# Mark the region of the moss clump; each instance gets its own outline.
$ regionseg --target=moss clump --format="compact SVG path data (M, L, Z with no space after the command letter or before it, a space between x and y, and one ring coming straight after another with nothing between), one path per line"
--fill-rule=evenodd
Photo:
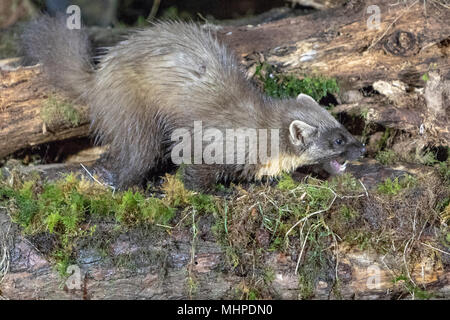
M278 182L277 187L281 190L293 190L296 186L297 188L298 183L296 183L290 175L284 172Z
M73 260L73 249L77 240L92 235L96 230L95 219L108 217L115 220L117 224L128 228L142 224L168 224L175 214L175 209L167 205L163 200L153 197L145 197L142 193L127 191L114 194L111 190L79 178L73 174L69 174L65 178L52 182L44 182L37 180L32 180L19 183L14 187L10 187L4 182L0 183L0 202L9 208L13 221L21 226L25 234L32 235L47 233L54 235L58 241L51 255L54 259L58 270L63 270L66 265Z
M274 68L267 64L261 64L256 69L255 75L256 79L262 82L265 92L270 96L278 98L282 98L295 97L302 93L309 95L317 101L319 101L329 94L334 94L339 92L339 87L336 80L323 77L305 77L301 79L291 75L278 75L274 73Z
M384 165L391 165L396 163L399 159L398 155L392 150L383 150L381 151L380 151L376 154L375 159L379 162Z
M124 193L121 197L115 216L118 222L126 225L127 226L132 226L144 223L157 224L166 224L174 217L175 209L168 206L160 199L151 197L147 198L139 192L134 192L130 190Z
M450 187L450 158L446 160L448 161L442 162L440 162L438 167L438 171L441 176L444 180L446 184Z
M378 185L377 191L382 194L391 195L396 195L398 194L404 189L410 188L416 185L417 181L414 177L409 175L406 175L402 177L396 177L396 178L392 180L389 178L387 179L382 183Z
M73 107L73 105L67 102L53 96L50 96L44 105L41 111L41 117L44 122L48 125L54 125L62 121L68 123L74 127L78 126L81 122L82 117L79 111Z
M192 207L194 209L199 213L212 213L216 212L217 209L215 201L213 196L212 195L200 194L194 194L189 197L189 203Z
M189 204L189 200L192 194L192 193L185 188L183 183L180 178L180 174L178 172L177 175L172 175L166 174L164 181L161 188L165 195L164 201L170 206L175 207L185 206Z

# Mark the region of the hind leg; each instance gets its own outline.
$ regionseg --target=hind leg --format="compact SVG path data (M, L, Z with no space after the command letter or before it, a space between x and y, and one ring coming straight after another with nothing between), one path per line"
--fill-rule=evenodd
M210 192L214 190L217 182L217 167L210 165L206 165L192 164L190 165L186 165L183 169L183 181L186 188L197 191L204 192Z
M161 123L156 119L149 120L143 116L138 121L135 117L135 122L127 126L133 130L129 130L125 136L119 136L115 137L110 146L110 158L113 164L113 169L117 186L123 189L135 185L142 186L145 182L147 176L150 171L156 171L160 165L164 162L164 153L165 151L163 143L164 139L164 133L160 128Z

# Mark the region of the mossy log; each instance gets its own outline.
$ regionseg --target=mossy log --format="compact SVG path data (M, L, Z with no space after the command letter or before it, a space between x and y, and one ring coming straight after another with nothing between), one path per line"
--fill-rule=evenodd
M169 234L159 232L153 236L144 230L133 230L115 237L110 244L107 258L87 244L78 251L80 257L76 265L81 272L68 279L64 279L45 255L36 246L36 238L32 242L23 236L7 223L8 216L0 208L0 219L4 235L8 236L7 240L10 262L9 269L0 285L0 297L11 299L184 299L188 298L209 299L223 299L238 298L240 289L245 293L245 286L249 286L251 276L230 270L225 262L226 254L211 234L209 221L201 221L200 237L195 244L195 258L190 260L193 248L192 237L186 229ZM315 299L397 299L408 290L402 287L406 279L401 279L398 283L394 283L395 275L391 265L403 266L402 256L388 256L368 251L364 251L342 245L338 247L339 260L336 271L339 279L339 291L327 279L316 281L311 296ZM264 256L266 267L273 271L273 280L267 284L267 290L273 299L300 299L299 277L295 273L297 256L274 253L269 253ZM411 271L411 277L417 286L438 293L440 298L450 298L450 274L447 268L435 264L431 257L417 263ZM51 239L45 237L39 240L43 247L51 245ZM189 276L195 277L195 289L189 287ZM97 227L103 230L111 230L112 226L106 224Z
M96 225L95 234L77 241L73 249L76 254L72 276L66 277L61 276L51 256L57 241L50 232L25 236L18 226L12 223L6 209L0 207L0 257L6 257L0 261L0 298L13 299L231 299L249 298L249 293L257 287L258 297L269 299L297 299L306 297L310 299L372 299L437 298L450 299L450 262L448 250L444 246L432 245L437 236L427 231L422 234L421 229L430 222L432 209L422 208L417 216L410 211L409 219L414 215L415 233L409 235L410 221L404 220L398 230L411 238L403 249L390 249L386 252L355 246L343 241L331 242L329 250L333 253L333 258L317 278L312 278L312 287L306 289L296 271L306 267L306 262L299 259L302 253L300 242L287 250L268 250L269 237L261 228L255 235L256 246L267 249L258 254L247 248L242 248L245 258L237 267L233 267L226 249L220 242L213 230L216 222L212 214L198 216L195 240L191 225L181 223L184 213L179 216L179 222L169 229L164 226L151 226L119 229L113 221L104 220ZM431 177L433 168L407 168L383 167L373 171L373 164L361 164L358 168L351 167L352 172L364 180L370 194L363 198L364 203L374 202L373 188L387 177L405 174L405 170ZM48 179L57 179L61 172L79 172L89 178L79 166L68 166L61 164L34 167ZM410 192L415 198L410 201L429 196L429 191L420 186ZM366 212L369 223L389 223L383 219L378 222L373 212ZM237 225L233 225L230 220L227 232L234 233ZM255 232L251 226L244 226L245 232ZM31 168L23 167L26 174ZM255 268L255 256L259 260Z
M18 150L45 143L79 137L87 136L89 126L86 107L76 106L65 100L63 95L44 85L42 75L38 67L23 67L8 71L0 69L0 159Z

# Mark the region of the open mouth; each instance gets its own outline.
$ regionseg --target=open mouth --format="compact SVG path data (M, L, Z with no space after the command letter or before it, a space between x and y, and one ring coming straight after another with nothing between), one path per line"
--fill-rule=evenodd
M346 169L346 168L348 161L338 158L330 161L330 166L336 174L337 173L343 173Z

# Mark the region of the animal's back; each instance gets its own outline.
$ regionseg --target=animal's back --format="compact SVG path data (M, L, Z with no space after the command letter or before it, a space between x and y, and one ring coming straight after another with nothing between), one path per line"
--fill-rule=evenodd
M191 120L195 118L206 120L207 116L211 114L211 110L215 110L215 122L220 125L228 123L227 119L238 112L242 118L247 118L238 109L244 112L248 111L253 112L254 103L243 101L247 97L251 99L257 99L259 95L254 95L253 89L247 83L240 69L236 60L226 47L219 43L211 33L194 24L178 22L164 22L156 24L151 28L134 33L125 41L110 49L97 72L99 91L104 92L105 85L104 81L108 81L111 90L117 91L125 84L126 89L132 96L134 101L139 98L145 105L135 105L140 108L154 108L181 118ZM226 108L233 104L233 114ZM236 126L235 118L230 119ZM119 86L118 81L123 81Z
M88 93L93 127L96 135L100 142L110 144L111 154L119 174L118 181L126 181L125 186L141 179L149 167L170 161L172 147L174 143L171 139L173 130L183 128L193 131L195 121L201 121L203 130L212 127L223 131L229 128L256 128L261 126L256 115L262 115L255 108L260 105L261 96L247 82L234 57L210 32L190 23L174 22L156 23L152 28L135 32L126 40L111 48L101 61L95 73L95 80Z

